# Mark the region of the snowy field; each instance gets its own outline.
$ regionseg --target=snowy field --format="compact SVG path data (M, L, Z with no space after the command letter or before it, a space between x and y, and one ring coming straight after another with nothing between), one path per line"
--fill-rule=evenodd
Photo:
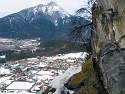
M9 69L1 68L0 69L0 74L11 74Z
M79 52L77 53L75 53L63 54L59 56L48 57L47 59L51 59L54 60L58 59L62 59L75 58L83 58L84 59L86 57L87 53Z
M4 77L0 78L0 83L5 83L12 77L10 76L6 77Z
M9 90L28 90L36 83L27 82L17 81L19 82L14 82L7 87L6 89Z

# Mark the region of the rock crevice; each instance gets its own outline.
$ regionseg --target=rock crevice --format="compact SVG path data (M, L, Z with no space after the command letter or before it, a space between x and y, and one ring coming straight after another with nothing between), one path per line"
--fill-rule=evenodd
M93 12L93 31L97 33L94 33L94 40L95 52L96 50L95 56L97 56L98 66L99 64L101 75L102 73L101 78L103 82L104 86L107 90L109 94L125 94L125 79L124 81L125 75L125 49L124 51L125 45L125 6L125 0L96 0L96 6L94 6L96 10L97 11L92 10Z

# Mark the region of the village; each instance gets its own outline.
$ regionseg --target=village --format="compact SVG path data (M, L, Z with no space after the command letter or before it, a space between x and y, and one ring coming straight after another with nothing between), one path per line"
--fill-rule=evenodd
M0 51L13 50L19 51L22 50L28 50L37 49L38 45L40 45L40 41L39 43L40 38L32 39L23 39L25 40L19 39L14 39L4 38L0 38Z
M80 65L84 62L85 54L84 54L81 52L77 53L61 54L55 55L57 56L45 57L46 56L41 57L39 56L35 58L29 58L16 61L6 62L8 63L2 64L0 66L0 94L8 94L12 93L27 94L42 94L43 91L48 87L51 82L55 77L64 73L69 68L75 66L82 66Z

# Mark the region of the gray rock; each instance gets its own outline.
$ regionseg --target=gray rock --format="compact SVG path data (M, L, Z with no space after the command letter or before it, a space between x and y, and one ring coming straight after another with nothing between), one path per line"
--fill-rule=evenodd
M109 94L125 94L125 59L121 53L117 50L113 50L112 52L107 53L102 57L101 58L100 63L99 61L99 66L100 66L103 77L101 78L103 78L103 82L106 89L108 90Z

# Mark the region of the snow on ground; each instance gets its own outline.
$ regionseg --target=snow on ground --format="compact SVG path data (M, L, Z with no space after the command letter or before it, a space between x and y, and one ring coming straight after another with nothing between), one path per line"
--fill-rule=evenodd
M11 65L11 67L16 67L20 65L18 64L13 64L15 65Z
M7 80L2 83L5 83L7 85L12 84L10 83L14 80Z
M66 69L65 73L58 76L54 78L50 84L50 85L52 88L56 88L56 90L54 94L61 94L61 90L64 90L64 83L72 76L77 73L81 71L81 66L79 67L70 67L67 71ZM85 53L81 52L78 52L80 53L71 53L58 56L50 58L51 59L55 60L56 59L60 59L75 58L83 58L81 59L85 60L85 58L88 54L84 52ZM70 94L73 94L74 92L75 91L70 91L69 90ZM69 62L74 62L71 60L69 60Z
M2 59L6 58L6 55L2 55L3 56L0 56L1 59L4 58Z
M63 56L63 58L67 58L71 57L72 58L86 58L84 57L88 54L84 52L85 53L81 52L78 52L80 53L70 53Z
M10 69L0 68L0 74L11 74L9 70Z
M37 60L37 58L28 58L26 59L32 61L33 60Z
M42 67L46 67L48 65L44 62L40 62L39 66Z
M68 71L67 69L65 73L58 76L53 79L50 85L51 87L56 88L56 92L53 94L62 94L60 93L64 86L64 83L73 75L81 71L81 67L72 67L68 69ZM70 91L70 94L73 94L73 91Z
M37 73L36 74L34 77L35 79L42 80L48 80L53 79L53 75L55 74L50 71L40 71Z
M11 76L6 77L0 78L0 83L4 83L9 80Z
M64 89L64 83L73 75L81 71L81 67L72 67L70 68L66 71L64 72L66 73L62 74L64 71L65 70L62 70L58 73L61 74L61 75L58 76L53 79L53 75L52 77L53 74L52 71L39 71L39 72L34 70L34 71L31 72L36 75L34 75L34 78L37 78L39 80L45 80L54 79L53 80L50 85L50 86L54 88L56 88L56 92L53 94L60 94L60 91ZM12 89L16 90L14 89L23 90L27 90L31 88L35 83L27 82L17 81L19 82L12 82L10 79L9 81L10 77L3 77L5 78L0 78L0 83L4 83L11 84L5 89L11 90L9 89L14 90ZM84 60L87 54L87 53L80 52L78 53L73 53L65 54L61 54L57 56L50 57L46 57L46 58L48 61L52 61L58 59L67 59L68 62L74 62L75 59L70 59L73 58L82 58ZM0 74L10 74L10 73L9 69L1 68L0 69ZM18 92L18 94L33 94L35 93L30 93L23 91L25 92ZM44 61L40 63L39 66L47 66L47 65ZM29 60L33 61L38 59L36 58L29 58L26 60ZM19 65L17 64L13 65L10 66L15 67ZM1 94L11 94L8 92L9 93L5 92L7 93L0 93ZM73 91L70 91L70 94L73 94ZM17 94L17 92L12 93L15 94Z
M33 74L34 74L38 72L39 71L34 70L30 72Z
M0 38L0 42L12 42L12 39L2 38Z
M82 53L84 52L79 52L77 53L72 53L60 55L61 56L48 57L48 59L56 60L57 59L61 59L74 58L80 58L85 59L85 58L87 54L86 52Z
M36 74L39 75L53 75L55 74L50 71L40 71Z
M39 80L48 80L53 79L53 76L48 75L44 75L40 76L39 75L35 75L35 78Z
M65 60L68 62L74 62L76 60Z
M34 93L29 93L25 91L19 92L10 92L6 91L8 92L0 93L1 94L36 94Z
M9 91L9 89L13 90L17 90L15 89L20 90L28 90L36 83L27 82L17 81L19 82L14 82L7 87L6 89L8 89Z

